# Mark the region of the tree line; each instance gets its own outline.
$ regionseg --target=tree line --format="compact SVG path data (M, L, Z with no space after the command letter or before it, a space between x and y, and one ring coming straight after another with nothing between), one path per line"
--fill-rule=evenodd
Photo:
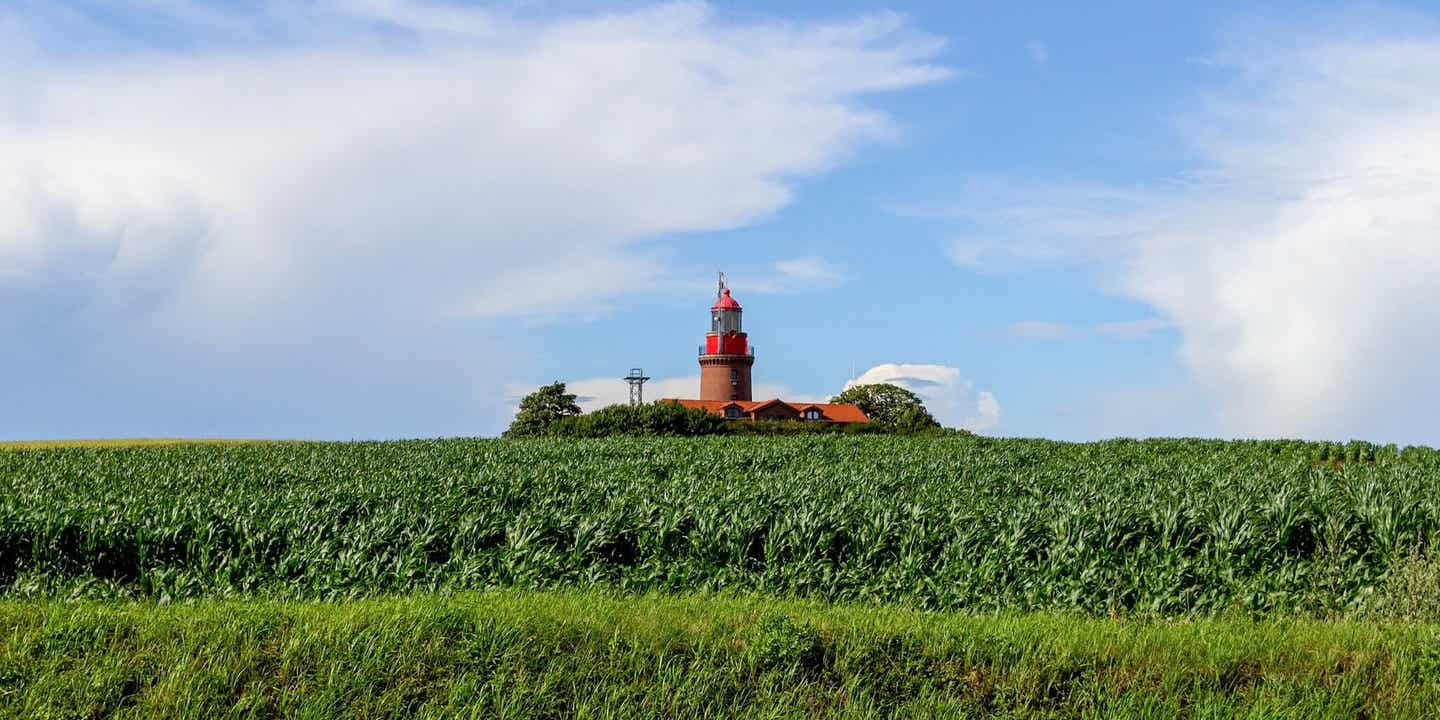
M636 406L613 405L585 414L563 382L557 381L540 387L523 398L513 421L503 437L601 437L618 435L693 436L724 434L760 435L821 434L948 434L969 432L943 428L928 410L920 397L908 389L889 383L857 385L831 397L830 403L854 403L871 419L869 423L840 424L780 420L730 421L704 410L658 401Z

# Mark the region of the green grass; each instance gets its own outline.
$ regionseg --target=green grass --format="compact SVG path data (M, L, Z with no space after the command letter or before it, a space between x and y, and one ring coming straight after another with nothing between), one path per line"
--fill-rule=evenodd
M58 449L0 452L0 594L16 597L264 597L330 599L435 590L604 588L635 592L729 591L970 611L1062 611L1093 615L1186 616L1240 611L1266 615L1440 618L1440 572L1431 558L1440 530L1440 455L1429 449L1275 442L1123 441L1077 445L1026 440L825 436L776 438L622 439L559 441L446 440L375 443L291 443Z
M673 597L505 592L479 595L406 597L326 603L207 600L183 604L28 601L0 601L0 716L21 718L120 717L554 717L655 718L700 717L1123 717L1270 718L1428 717L1440 703L1440 640L1433 626L1230 618L1180 622L1122 621L1061 615L980 616L749 598Z

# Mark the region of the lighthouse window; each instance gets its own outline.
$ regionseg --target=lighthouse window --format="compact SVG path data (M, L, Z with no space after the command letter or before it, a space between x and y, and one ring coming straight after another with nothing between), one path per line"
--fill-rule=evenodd
M738 371L733 368L730 372L730 380L732 384L738 383Z
M805 411L805 419L810 420L818 420L822 419L822 414L820 410L816 408L810 408Z

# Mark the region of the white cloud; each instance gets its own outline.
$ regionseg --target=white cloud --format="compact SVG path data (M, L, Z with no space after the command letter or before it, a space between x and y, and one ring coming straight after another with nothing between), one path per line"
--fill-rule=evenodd
M1291 28L1260 28L1215 56L1211 66L1234 73L1235 82L1207 97L1179 126L1201 163L1198 169L1177 180L1095 196L1091 188L1029 192L990 216L971 199L959 207L978 211L987 227L1007 225L1020 246L1041 239L1061 257L1101 260L1111 272L1109 288L1150 303L1182 336L1181 358L1200 387L1213 399L1222 434L1327 437L1435 442L1428 429L1440 422L1440 382L1432 360L1440 351L1440 239L1440 37L1433 22L1413 22L1391 33L1371 21L1363 34L1337 27L1310 34Z
M1033 339L1057 339L1066 337L1071 334L1071 328L1064 324L1046 321L1031 320L1012 323L1008 329L1010 334L1017 337Z
M1154 190L1067 183L1049 183L994 180L965 183L957 199L941 204L891 204L887 210L905 217L951 220L968 228L950 239L944 250L953 263L971 270L1002 271L1032 263L1087 262L1113 263L1123 260L1134 243L1154 229L1156 220L1147 214L1153 211Z
M1222 396L1221 422L1232 433L1432 440L1423 429L1440 421L1440 383L1432 359L1440 350L1440 286L1433 281L1440 273L1440 71L1440 36L1366 41L1327 39L1272 57L1235 54L1230 61L1249 79L1245 86L1217 99L1198 142L1212 165L1194 190L1156 201L1171 221L1140 243L1122 287L1159 308L1184 333L1182 356L1201 383Z
M779 261L773 264L774 269L779 275L782 282L788 283L818 284L822 285L838 283L840 279L840 274L832 265L823 259L816 256L807 256L793 259Z
M959 369L935 364L892 364L874 366L846 384L846 388L866 384L889 383L911 390L921 397L932 414L945 426L963 428L978 432L994 427L1000 422L1001 410L998 400L988 391L976 391L973 382L962 378Z
M521 313L533 304L546 313L558 298L548 278L556 267L615 266L625 242L669 232L734 227L771 213L792 198L787 178L824 171L860 143L889 133L885 118L850 102L860 93L927 82L942 73L918 62L934 50L931 41L910 39L889 15L840 26L726 26L701 5L685 4L497 30L490 13L436 3L345 3L347 12L372 11L376 20L402 24L420 38L420 50L365 47L352 42L199 57L144 53L92 66L40 65L27 77L3 82L3 93L25 97L24 110L0 116L0 185L14 201L0 212L0 265L45 274L89 272L95 296L119 291L103 281L120 271L160 275L186 303L255 307L340 290L360 302L383 285L391 297L430 312ZM616 294L625 288L616 282L568 284L579 298ZM508 291L498 302L489 288L498 282Z
M865 95L937 81L947 72L931 64L940 43L910 29L899 15L879 14L836 23L721 20L706 4L682 3L529 20L457 3L392 0L337 0L304 6L274 3L234 11L221 4L161 2L129 9L182 47L168 50L75 12L30 5L0 11L0 292L11 309L0 320L71 326L78 337L100 328L136 354L113 358L115 368L138 366L160 357L177 366L214 369L217 384L264 383L248 360L258 346L286 348L267 360L323 386L336 379L322 370L338 360L363 365L379 345L407 345L392 371L433 382L471 382L419 370L435 351L499 362L486 337L467 336L468 350L437 328L462 316L485 318L603 312L609 299L659 282L665 266L636 242L673 232L727 229L764 219L791 201L796 180L828 171L864 144L894 135L886 116L864 105ZM206 359L173 357L180 347L216 354Z
M767 270L754 273L736 273L734 285L736 292L783 293L830 288L839 285L844 279L838 269L828 261L818 256L811 255L772 262Z

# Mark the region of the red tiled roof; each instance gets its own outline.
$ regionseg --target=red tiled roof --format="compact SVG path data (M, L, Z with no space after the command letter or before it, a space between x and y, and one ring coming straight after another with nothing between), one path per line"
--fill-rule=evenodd
M774 399L751 402L752 407L748 408L750 412L756 412L778 405L783 406L792 410L795 410L794 406L784 403L778 397Z
M794 410L799 416L807 409L816 408L820 410L825 421L841 423L866 423L870 421L857 405L851 404L788 402L777 399L754 401L701 400L668 398L661 401L680 404L685 407L705 410L713 414L723 416L726 406L737 405L745 416L749 417L756 411L777 404L782 404Z

